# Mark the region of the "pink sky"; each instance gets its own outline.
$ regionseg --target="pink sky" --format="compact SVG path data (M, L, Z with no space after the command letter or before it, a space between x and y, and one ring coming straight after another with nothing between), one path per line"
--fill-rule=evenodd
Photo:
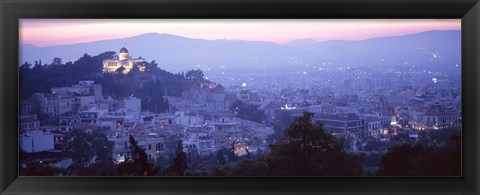
M281 44L296 39L314 39L318 41L335 40L360 40L375 37L401 35L431 30L461 30L461 19L455 19L368 19L267 19L163 19L36 19L21 19L20 24L20 44L32 44L38 46L46 46L70 44L128 37L153 32L171 34L192 38L196 38L212 40L219 39L226 39L260 41L267 41Z

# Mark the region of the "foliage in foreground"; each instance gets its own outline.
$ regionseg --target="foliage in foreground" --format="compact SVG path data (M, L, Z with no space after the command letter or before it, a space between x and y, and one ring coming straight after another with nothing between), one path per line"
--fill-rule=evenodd
M381 157L379 168L377 175L382 176L461 176L461 154L460 137L454 135L451 140L456 143L454 147L447 147L449 146L440 147L428 146L426 147L420 144L410 145L405 144L389 148L387 153Z
M321 124L312 124L312 113L304 113L304 115L298 118L285 130L283 138L278 140L270 145L270 152L263 154L249 153L244 156L237 156L231 148L220 149L215 154L199 157L184 151L180 140L176 140L176 145L173 149L172 157L168 160L148 161L144 150L138 146L132 136L131 140L131 158L124 163L116 165L109 161L101 160L85 167L82 163L84 158L79 158L73 166L66 170L36 164L21 168L21 175L85 175L108 176L120 175L127 176L146 176L150 175L165 176L346 176L373 175L374 173L367 173L362 169L361 162L363 156L352 154L346 151L341 140L336 138L324 130ZM385 176L459 176L461 169L461 157L460 136L452 136L450 142L441 147L433 145L396 145L389 148L387 153L380 157L379 171L374 175Z

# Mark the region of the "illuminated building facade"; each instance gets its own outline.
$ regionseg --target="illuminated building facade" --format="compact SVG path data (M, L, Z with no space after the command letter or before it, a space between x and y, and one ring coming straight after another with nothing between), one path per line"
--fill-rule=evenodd
M124 47L120 49L118 59L107 59L103 61L103 68L104 72L115 73L120 67L124 67L124 69L121 73L126 74L137 64L146 61L142 59L132 59L129 55L128 50ZM138 66L140 71L144 72L144 66Z

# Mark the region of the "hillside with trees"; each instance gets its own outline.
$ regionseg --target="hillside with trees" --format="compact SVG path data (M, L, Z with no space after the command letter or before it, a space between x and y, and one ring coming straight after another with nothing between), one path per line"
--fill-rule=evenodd
M97 84L101 84L104 96L111 96L114 98L124 98L132 95L142 99L142 110L159 111L164 111L169 108L168 101L164 96L181 96L183 91L188 89L203 82L211 82L204 79L203 74L201 70L191 70L186 73L178 73L174 74L159 68L155 61L147 62L138 65L145 66L145 71L141 72L136 64L131 71L126 74L118 74L123 70L117 70L117 73L103 73L103 60L107 59L111 59L115 57L115 52L109 51L96 56L92 56L85 54L74 62L68 62L64 63L61 58L54 58L51 63L44 63L41 61L35 61L33 65L28 62L23 63L19 68L20 86L20 99L29 99L33 93L49 93L52 87L64 87L76 84L82 80L93 80Z

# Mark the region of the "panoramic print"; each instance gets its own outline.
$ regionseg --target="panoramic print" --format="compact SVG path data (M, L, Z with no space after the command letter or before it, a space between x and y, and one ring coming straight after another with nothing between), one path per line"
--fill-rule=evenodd
M461 176L462 91L461 86L461 19L455 19L168 19L20 19L18 144L19 143L19 176L198 176L319 176L323 177L350 176Z

